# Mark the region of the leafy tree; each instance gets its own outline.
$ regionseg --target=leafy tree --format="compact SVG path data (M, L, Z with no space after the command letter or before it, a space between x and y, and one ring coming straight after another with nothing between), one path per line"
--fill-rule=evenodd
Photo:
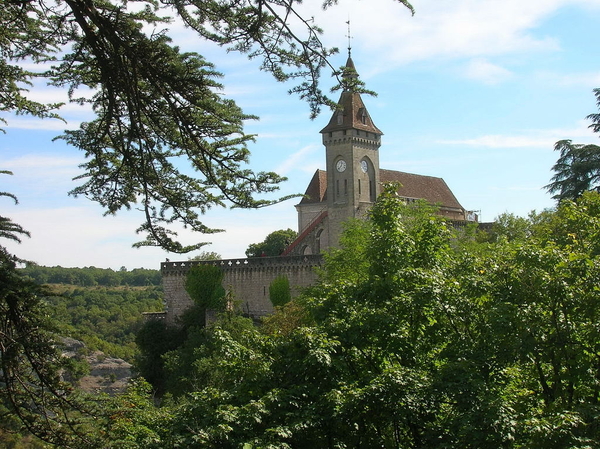
M340 237L340 247L343 249L331 248L324 255L324 268L319 271L320 282L358 282L367 278L369 264L366 253L368 245L369 233L371 228L371 224L369 220L357 219L351 219L343 224L343 231Z
M164 354L181 346L184 341L185 334L181 329L168 325L162 320L155 320L151 319L144 323L136 336L136 342L139 349L139 353L135 361L135 368L142 377L152 385L154 392L160 395L164 393L167 380L165 375L163 358Z
M517 216L511 213L504 213L495 218L487 237L490 241L495 242L501 239L505 239L509 241L522 240L526 238L531 232L531 222L526 218Z
M546 186L549 192L556 194L552 197L559 201L566 199L574 200L580 197L585 191L592 190L598 190L600 179L600 146L591 144L573 144L571 140L561 140L555 144L555 150L560 152L560 157L552 168L555 173L553 177L551 178L552 182Z
M48 80L55 86L68 88L70 102L92 105L96 118L64 133L61 138L85 152L88 161L81 167L85 170L78 178L84 182L72 191L72 195L83 195L101 204L109 215L136 206L143 210L144 221L137 230L147 236L139 245L157 245L175 252L186 252L199 248L203 243L185 246L178 242L170 224L177 221L199 233L217 232L201 223L199 215L214 206L261 207L274 201L254 199L256 194L272 192L284 178L272 173L255 173L243 167L250 155L246 145L254 137L243 132L243 121L254 117L244 114L235 103L219 94L221 74L198 53L183 53L173 45L166 29L174 15L203 39L262 60L261 69L273 74L278 81L295 80L299 83L291 90L309 102L312 115L317 114L321 105L334 103L320 90L319 79L322 69L330 66L327 58L337 50L324 48L319 38L321 30L312 19L302 18L295 3L276 0L244 1L224 5L218 0L198 2L178 0L164 4L150 1L117 3L101 0L85 3L73 0L66 2L21 2L3 1L0 37L2 52L0 110L42 117L57 117L58 104L43 104L30 100L26 87L39 80ZM29 70L23 62L27 59L42 66L40 71ZM83 87L91 88L95 94L87 98L78 91ZM328 0L323 3L326 8L337 2Z
M168 392L177 396L185 396L192 392L200 391L205 388L211 391L218 389L225 392L236 391L241 395L237 400L246 401L252 396L245 390L257 382L261 382L268 366L270 358L264 350L268 342L258 331L251 319L230 313L220 314L216 321L202 328L198 327L189 328L185 342L178 348L164 355ZM207 421L215 421L215 416L206 416Z
M267 256L269 257L281 255L285 249L297 236L297 232L290 229L278 230L273 232L266 236L265 240L262 242L249 245L245 253L247 257L258 257Z
M194 303L192 307L185 311L182 320L182 324L186 328L205 325L206 313L207 310L224 311L226 306L226 292L222 285L223 273L219 266L201 263L190 268L186 276L185 287L186 291Z
M283 306L291 300L291 292L290 287L289 280L286 276L282 275L274 279L269 286L269 298L273 306Z
M90 105L96 117L75 130L66 130L60 138L82 150L87 158L79 178L83 183L70 193L96 200L110 215L134 207L141 209L144 220L136 231L146 236L137 246L155 245L174 252L189 252L205 244L182 245L171 225L176 222L199 233L217 232L202 223L199 216L213 206L262 207L278 200L256 199L257 194L273 192L284 178L272 173L254 172L244 167L250 157L247 145L254 138L243 131L243 121L254 117L244 114L234 102L218 94L220 76L211 63L196 53L183 53L173 45L165 29L174 14L203 39L262 60L261 68L273 74L278 81L295 79L299 84L291 90L309 102L313 116L322 104L334 104L320 89L318 79L334 50L324 48L318 38L321 30L311 19L304 19L295 8L297 3L274 0L243 1L224 4L217 0L194 2L180 0L164 3L150 1L113 3L105 0L31 1L25 2L2 0L0 23L0 111L59 119L60 104L43 104L28 97L27 86L48 79L54 86L67 88L70 102ZM0 251L2 326L2 392L11 408L33 432L60 446L109 447L91 439L101 434L110 441L110 433L93 434L71 418L85 419L78 403L59 382L56 348L42 309L39 288L19 275L12 256ZM87 421L87 426L113 419L123 425L121 434L130 446L155 444L158 437L154 434L147 438L144 427L154 421L137 419L141 427L135 427L127 413L118 413L105 420ZM5 239L27 234L19 225L3 219L0 223ZM78 89L89 88L94 94L86 98ZM325 0L323 6L335 5L335 0ZM406 0L399 1L412 10ZM116 445L124 447L122 439Z
M0 216L0 238L3 238L15 241L21 243L20 237L25 236L29 237L30 233L23 228L18 224L13 222L9 217ZM12 199L16 205L18 204L18 200L16 196L8 192L0 191L0 197L7 197ZM5 170L0 170L0 174L12 175L12 172ZM5 251L3 247L0 247L4 251Z
M206 329L185 354L171 355L169 369L186 369L190 399L177 403L169 420L162 423L168 435L164 441L200 447L415 447L516 448L595 447L600 440L596 419L598 415L598 375L597 282L600 277L600 195L589 191L577 202L564 201L556 211L528 218L527 232L510 233L511 237L481 243L478 251L469 251L474 245L456 241L443 220L421 208L403 205L392 188L385 190L372 210L370 230L364 251L367 262L366 275L330 282L325 278L303 298L291 302L269 319L263 330L230 326L223 320Z
M555 173L546 188L549 192L554 194L553 198L559 201L567 199L573 200L577 199L587 190L600 190L600 146L592 144L573 144L571 140L561 140L556 143L554 149L560 152L560 157L552 168ZM591 114L586 117L593 121L589 127L595 132L600 132L600 114ZM600 89L594 89L597 104L600 108Z
M194 256L189 258L188 260L193 261L202 261L217 260L221 260L222 258L223 257L219 254L215 252L209 251L203 251L198 254Z

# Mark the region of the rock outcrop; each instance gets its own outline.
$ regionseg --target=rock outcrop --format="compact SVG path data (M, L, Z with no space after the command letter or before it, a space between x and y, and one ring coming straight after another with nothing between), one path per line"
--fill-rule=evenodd
M102 351L89 351L83 342L70 338L63 338L63 355L85 363L89 366L89 373L74 382L80 389L88 393L106 393L112 395L123 392L132 376L132 365L121 359L106 356Z

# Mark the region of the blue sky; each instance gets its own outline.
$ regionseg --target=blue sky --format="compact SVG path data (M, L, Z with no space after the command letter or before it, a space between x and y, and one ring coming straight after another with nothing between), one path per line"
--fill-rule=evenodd
M581 143L597 143L598 136L589 131L585 116L598 111L592 89L600 86L600 58L597 31L600 25L600 2L593 0L414 0L415 17L394 0L341 0L339 5L323 12L317 0L305 0L303 9L325 29L324 44L339 47L341 53L332 59L335 66L342 66L346 60L347 20L351 20L352 56L361 78L379 96L363 98L374 122L384 132L380 154L381 167L444 178L464 208L479 211L483 221L490 221L505 211L524 216L531 210L541 210L555 204L543 188L550 180L552 166L558 156L552 149L556 140L569 139ZM63 122L4 116L10 121L0 138L0 169L14 171L14 176L0 176L0 191L9 191L19 196L19 206L1 198L3 212L30 231L33 237L8 247L16 254L44 265L159 268L160 260L188 259L153 248L131 249L141 217L134 210L103 218L101 209L84 198L68 197L83 158L79 151L51 139L65 129ZM275 171L289 178L278 194L303 193L316 168L324 169L325 156L319 131L329 121L329 110L311 122L307 105L288 93L289 85L277 83L258 69L258 62L218 50L180 28L173 29L181 47L205 55L223 74L224 93L235 100L247 113L261 116L259 121L247 123L246 131L258 135L252 147L251 169ZM208 225L226 229L225 233L205 236L180 233L185 242L213 242L204 248L228 258L243 257L247 245L260 241L275 229L297 228L295 199L262 210L211 209L204 217ZM77 106L68 106L62 111L71 129L91 115ZM54 101L65 94L38 85L32 92L36 99ZM331 78L324 74L324 86L333 85Z

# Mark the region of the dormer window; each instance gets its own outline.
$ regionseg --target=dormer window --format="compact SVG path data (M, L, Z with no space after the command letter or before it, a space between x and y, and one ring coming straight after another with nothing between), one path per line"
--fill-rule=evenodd
M361 117L360 117L362 125L367 123L367 117L366 110L363 108L361 108Z
M343 123L343 112L341 111L339 111L337 115L337 123L338 125L342 125Z

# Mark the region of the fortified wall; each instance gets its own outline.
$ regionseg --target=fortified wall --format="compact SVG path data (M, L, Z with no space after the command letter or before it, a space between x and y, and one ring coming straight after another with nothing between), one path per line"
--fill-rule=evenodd
M192 301L185 289L186 274L193 265L206 264L220 267L223 272L223 286L228 293L232 294L235 304L246 314L254 318L259 318L273 312L273 307L269 298L269 287L272 281L279 276L286 276L289 281L292 297L297 296L303 288L313 285L317 279L315 268L320 266L323 260L321 255L304 255L298 256L263 257L205 261L161 262L161 270L166 310L166 319L168 323L175 323L185 310L192 305Z

